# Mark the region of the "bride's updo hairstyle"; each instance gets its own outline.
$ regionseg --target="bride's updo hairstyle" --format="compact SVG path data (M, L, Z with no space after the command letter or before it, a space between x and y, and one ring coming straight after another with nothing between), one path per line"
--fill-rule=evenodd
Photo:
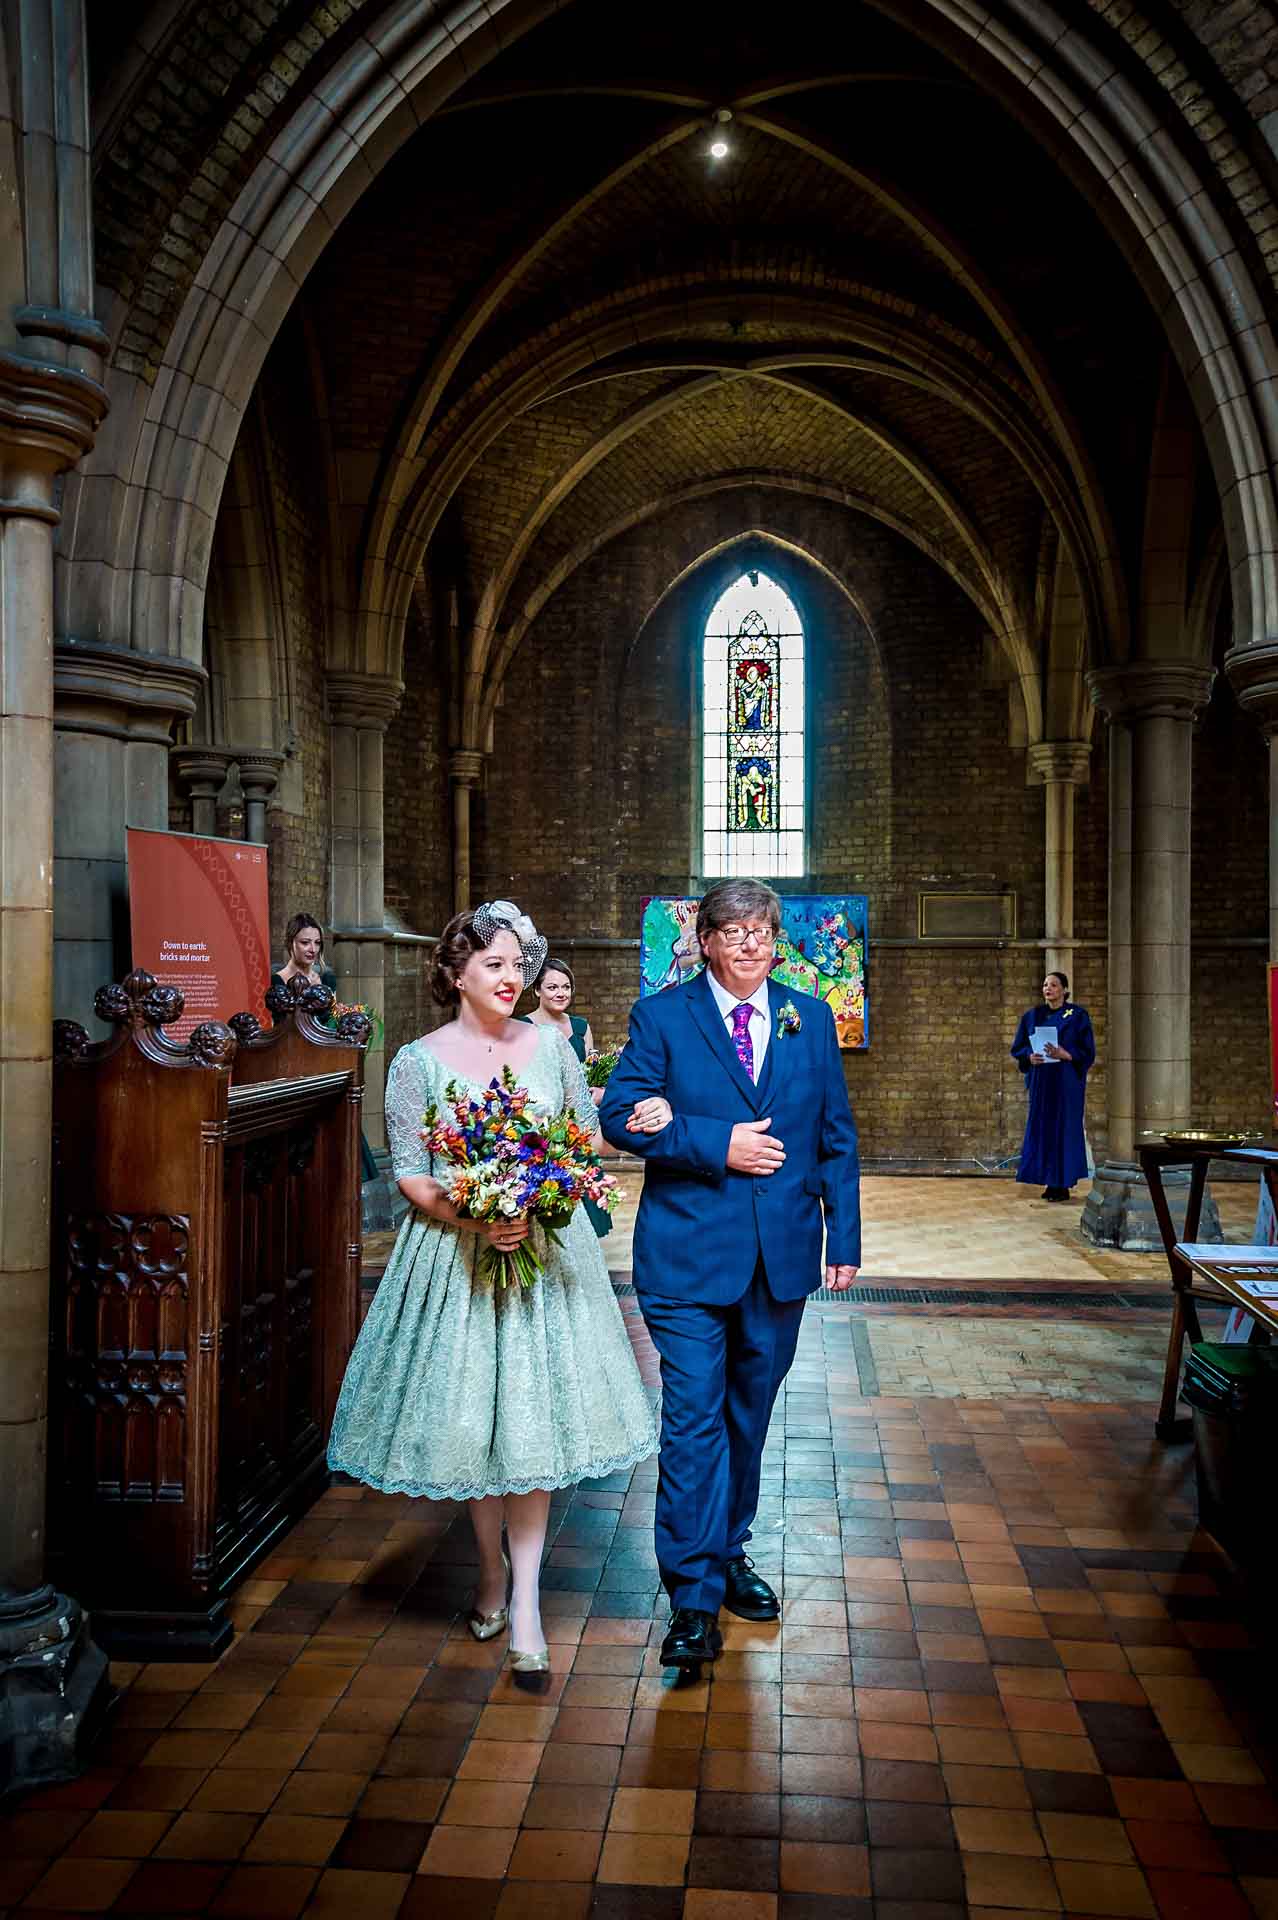
M487 943L479 937L474 928L475 909L468 909L457 914L448 922L432 955L429 982L432 999L441 1007L456 1007L461 999L456 981L471 956L484 950Z
M503 930L513 935L519 948L521 971L525 987L535 979L546 961L549 943L539 935L530 917L511 902L500 899L457 914L446 925L432 960L430 982L433 999L441 1006L457 1006L459 999L458 977L472 955L486 950Z

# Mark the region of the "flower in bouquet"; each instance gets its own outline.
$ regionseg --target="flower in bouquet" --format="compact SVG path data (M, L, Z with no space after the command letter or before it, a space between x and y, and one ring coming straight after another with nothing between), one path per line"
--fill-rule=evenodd
M384 1031L381 1016L374 1007L366 1003L343 1003L339 1001L334 1003L331 1013L332 1021L335 1027L347 1015L361 1015L369 1020L371 1029L370 1046L375 1048L381 1045Z
M605 1087L627 1042L623 1041L587 1052L584 1064L587 1083L592 1087Z
M461 1217L484 1222L528 1219L553 1243L586 1197L609 1213L620 1198L616 1179L605 1173L593 1148L594 1127L581 1125L569 1109L547 1119L532 1108L530 1096L508 1067L480 1093L463 1092L453 1080L446 1085L444 1109L432 1104L423 1115L422 1137L431 1154L453 1170L447 1184L450 1199ZM477 1268L481 1278L492 1278L503 1287L512 1280L529 1287L545 1270L530 1237L508 1254L490 1245L482 1250Z

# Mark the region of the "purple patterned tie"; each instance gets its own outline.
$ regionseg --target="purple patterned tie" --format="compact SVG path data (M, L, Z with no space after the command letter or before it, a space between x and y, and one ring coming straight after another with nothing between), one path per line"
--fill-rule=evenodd
M741 1002L733 1009L733 1041L737 1055L748 1077L754 1081L754 1055L749 1026L753 1008L751 1002Z

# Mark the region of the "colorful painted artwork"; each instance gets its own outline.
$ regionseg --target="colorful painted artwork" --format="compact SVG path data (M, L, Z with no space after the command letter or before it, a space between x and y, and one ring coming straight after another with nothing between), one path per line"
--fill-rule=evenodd
M865 1049L869 1043L867 976L868 944L868 904L866 896L854 895L782 896L783 926L771 972L778 983L820 997L831 1007L842 1049ZM651 897L643 903L641 926L641 997L694 978L704 964L696 934L697 898Z

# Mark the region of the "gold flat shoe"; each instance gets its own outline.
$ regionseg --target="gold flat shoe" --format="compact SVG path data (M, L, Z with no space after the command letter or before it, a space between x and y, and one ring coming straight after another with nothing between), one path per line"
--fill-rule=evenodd
M519 1674L541 1674L550 1672L550 1658L549 1649L534 1653L523 1653L512 1648L508 1651L507 1662L513 1672Z
M471 1634L478 1641L484 1642L496 1637L506 1629L508 1624L508 1608L504 1606L492 1613L481 1614L474 1610L468 1613L466 1623Z
M508 1604L492 1612L483 1615L473 1608L468 1614L466 1623L473 1637L480 1642L488 1641L506 1630L509 1617ZM503 1548L502 1557L506 1570L508 1595L511 1571L508 1557Z

